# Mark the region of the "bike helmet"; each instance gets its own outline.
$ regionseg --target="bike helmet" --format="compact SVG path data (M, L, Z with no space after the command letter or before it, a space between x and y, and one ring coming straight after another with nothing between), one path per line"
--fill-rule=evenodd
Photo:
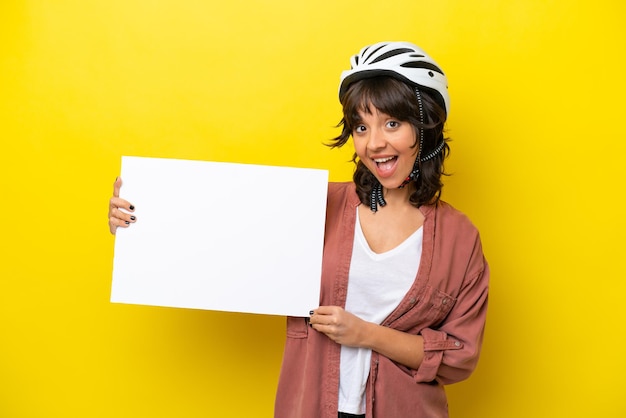
M449 111L450 101L447 86L447 78L437 63L420 48L408 42L381 42L362 48L358 54L351 57L351 69L342 72L338 98L342 99L350 84L359 80L382 75L394 77L415 87L428 89L437 93L439 97L435 97L442 106L447 115Z

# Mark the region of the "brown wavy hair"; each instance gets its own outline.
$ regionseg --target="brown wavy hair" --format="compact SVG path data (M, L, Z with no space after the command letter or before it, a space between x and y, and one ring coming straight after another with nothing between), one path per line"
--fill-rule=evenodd
M423 87L419 87L423 109L424 123L420 122L419 104L414 87L392 77L384 76L361 79L351 84L345 94L340 98L343 108L343 118L337 126L342 128L342 132L327 145L332 148L344 146L351 136L354 129L361 121L360 112L371 114L374 108L403 122L410 122L416 133L414 148L419 146L419 131L423 128L423 148L420 153L421 157L427 155L443 141L445 142L443 149L438 155L428 161L419 163L420 174L416 181L412 181L405 187L410 187L409 202L416 207L428 204L434 204L439 201L443 185L441 175L447 175L444 171L444 161L450 151L448 143L449 139L444 136L444 128L446 113L438 98L439 94ZM370 193L378 181L368 168L359 160L355 152L352 159L356 166L353 178L360 201L368 206Z

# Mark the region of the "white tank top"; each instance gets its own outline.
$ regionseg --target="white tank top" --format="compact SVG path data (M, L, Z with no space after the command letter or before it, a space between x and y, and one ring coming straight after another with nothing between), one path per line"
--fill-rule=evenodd
M364 320L380 324L399 304L415 280L421 257L423 234L421 227L403 242L392 250L379 254L371 251L361 228L357 210L353 250L350 269L347 296L345 309ZM339 411L354 414L365 414L365 389L370 367L371 349L342 346L340 360Z

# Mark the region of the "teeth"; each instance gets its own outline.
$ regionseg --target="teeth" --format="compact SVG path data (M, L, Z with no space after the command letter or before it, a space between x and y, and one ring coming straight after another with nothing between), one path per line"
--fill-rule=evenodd
M391 156L393 157L382 158L373 160L377 163L383 163L391 160L395 158L395 157Z

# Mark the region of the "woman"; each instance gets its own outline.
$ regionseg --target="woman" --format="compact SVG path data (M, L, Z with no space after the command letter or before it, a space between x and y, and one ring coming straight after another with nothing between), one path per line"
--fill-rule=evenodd
M489 274L477 230L465 216L440 199L444 160L449 150L443 131L449 107L446 77L437 64L419 48L407 42L384 42L363 48L351 61L351 69L342 73L339 95L343 108L342 132L330 146L341 147L352 137L356 167L353 182L329 184L320 305L308 318L287 317L287 338L275 405L275 416L279 418L364 417L447 417L447 403L443 385L466 379L476 366L481 346L486 314ZM109 223L112 234L118 226L126 227L137 219L117 209L135 209L119 197L119 179L110 203Z

